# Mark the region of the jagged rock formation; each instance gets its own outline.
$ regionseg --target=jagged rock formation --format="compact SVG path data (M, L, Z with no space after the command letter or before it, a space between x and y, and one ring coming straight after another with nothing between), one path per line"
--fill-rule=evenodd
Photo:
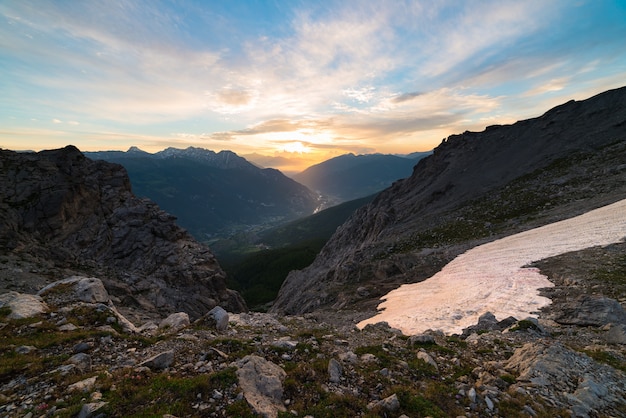
M412 283L428 278L458 254L480 243L570 217L622 199L626 192L626 88L619 88L579 102L571 101L549 111L540 117L504 126L492 126L481 132L467 132L447 138L435 149L433 154L418 163L411 177L397 182L378 196L373 202L357 211L333 236L310 267L290 273L282 287L272 312L301 313L324 308L339 309L353 308L373 310L378 298L403 283Z
M76 147L70 146L63 149L24 154L0 149L0 237L0 246L4 256L30 260L36 263L50 263L56 267L78 272L88 272L101 278L112 295L123 301L123 305L136 306L162 314L177 311L186 311L193 317L199 317L218 304L236 312L244 310L245 304L238 293L226 288L224 273L208 248L197 242L174 222L175 218L163 211L154 203L134 196L125 170L120 165L87 159Z

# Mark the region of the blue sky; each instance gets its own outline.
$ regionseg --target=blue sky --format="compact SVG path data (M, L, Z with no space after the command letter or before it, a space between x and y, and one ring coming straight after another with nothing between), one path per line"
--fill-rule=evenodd
M0 148L41 150L73 144L86 151L110 149L127 150L132 144L152 153L168 147L198 146L216 151L228 149L243 155L256 154L277 158L270 164L290 171L343 153L406 153L431 149L451 134L536 116L569 99L583 99L626 83L626 1L609 0L421 1L241 1L44 1L0 0Z

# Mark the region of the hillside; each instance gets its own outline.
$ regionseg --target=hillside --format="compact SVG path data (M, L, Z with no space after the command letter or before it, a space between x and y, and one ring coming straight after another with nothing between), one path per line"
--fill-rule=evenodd
M342 202L356 199L377 193L388 187L395 181L409 176L415 164L422 158L430 154L428 151L423 153L413 153L408 158L391 155L379 154L356 155L348 154L333 158L310 167L300 173L293 176L295 180L318 192L333 202Z
M165 210L175 215L179 224L200 240L205 240L216 234L225 235L254 226L266 226L298 218L313 213L318 205L317 196L305 187L274 169L261 169L229 151L214 152L209 150L191 147L183 150L172 147L152 155L133 147L126 152L114 151L86 153L88 157L118 163L124 166L128 172L134 193L139 196L149 197Z
M434 154L420 161L409 178L398 182L378 195L373 202L357 211L333 236L309 268L290 273L271 311L295 314L323 309L353 311L362 319L364 310L373 313L379 297L404 283L414 283L432 276L457 255L480 243L580 214L594 208L620 200L626 195L626 87L603 93L581 102L571 101L555 108L539 117L504 126L492 126L481 132L467 132L447 138L434 150Z

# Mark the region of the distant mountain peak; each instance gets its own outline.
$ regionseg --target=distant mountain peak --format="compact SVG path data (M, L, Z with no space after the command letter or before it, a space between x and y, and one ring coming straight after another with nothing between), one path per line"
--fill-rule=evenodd
M132 146L128 149L127 153L135 153L148 154L147 152L142 150L136 146Z

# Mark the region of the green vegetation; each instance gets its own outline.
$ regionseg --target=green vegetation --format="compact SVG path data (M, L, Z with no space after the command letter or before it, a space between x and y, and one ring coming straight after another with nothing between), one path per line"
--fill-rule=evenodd
M276 227L267 230L259 234L259 240L272 247L277 248L295 245L299 245L304 242L315 241L327 241L339 226L343 224L357 209L372 201L376 195L372 195L366 197L346 202L323 210L317 213L301 219Z
M228 274L228 285L235 290L239 290L249 306L256 309L263 309L259 306L274 300L282 284L290 271L302 269L310 265L321 249L325 241L319 240L305 243L300 245L272 250L266 250L253 254L241 261L222 262L222 266Z
M105 410L108 416L117 417L150 417L171 414L178 416L195 416L199 412L192 406L200 401L210 399L215 390L222 391L228 390L237 382L236 369L231 367L208 375L198 375L190 377L179 377L166 373L155 375L125 371L118 372L117 376L109 379L108 386L104 388L103 394L109 402ZM241 404L235 407L241 411L245 410ZM247 412L252 413L246 404ZM115 389L113 390L113 381L115 381Z
M625 359L617 354L606 351L600 350L583 350L584 353L598 362L606 364L616 369L626 372L626 359Z
M257 235L241 233L226 240L222 240L210 245L228 276L228 286L240 292L248 305L255 310L263 310L263 305L275 299L282 284L290 271L303 269L311 264L324 245L336 230L355 210L371 201L376 196L370 196L345 203L324 210L318 213L262 232ZM267 245L271 249L259 249ZM256 246L252 242L263 243Z
M529 320L519 320L516 325L510 329L511 332L520 331L534 330L538 330L538 329L537 325L533 322Z
M626 287L626 255L622 255L622 256L614 258L610 264L605 265L601 268L594 271L592 275L592 279L604 282L613 286Z

